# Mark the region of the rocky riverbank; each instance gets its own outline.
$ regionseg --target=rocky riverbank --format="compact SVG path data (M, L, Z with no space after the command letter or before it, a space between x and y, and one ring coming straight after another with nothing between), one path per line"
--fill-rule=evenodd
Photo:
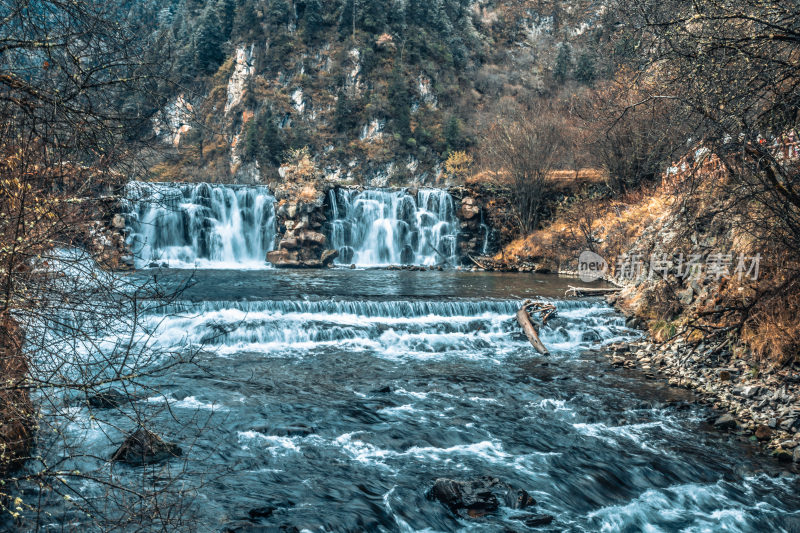
M711 421L718 430L734 432L742 438L761 443L778 461L800 463L800 364L796 363L777 369L760 369L751 362L722 347L701 343L693 344L677 339L660 343L648 338L641 341L611 345L605 354L614 366L641 370L649 379L662 379L671 386L689 389L720 412L719 416ZM635 318L628 322L635 323Z

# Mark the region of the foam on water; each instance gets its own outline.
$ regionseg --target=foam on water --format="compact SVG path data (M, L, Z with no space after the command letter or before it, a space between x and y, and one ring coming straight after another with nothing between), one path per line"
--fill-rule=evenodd
M358 350L372 350L377 356L399 360L413 358L424 359L454 356L498 361L525 348L528 342L519 334L514 315L521 302L515 301L374 301L369 302L341 301L263 301L259 302L205 302L200 304L180 303L163 307L147 321L149 331L155 331L155 344L162 348L182 344L201 347L226 355L242 352L279 352L304 353L310 350L339 345ZM556 302L561 317L556 325L541 329L542 340L555 352L568 352L630 336L632 332L605 304L569 301Z

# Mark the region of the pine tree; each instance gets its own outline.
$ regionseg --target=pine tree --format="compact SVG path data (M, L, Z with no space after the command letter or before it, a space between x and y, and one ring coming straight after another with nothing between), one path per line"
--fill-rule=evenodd
M220 25L219 30L222 40L226 41L230 38L233 26L233 22L235 14L235 5L233 0L218 0L215 7L216 15Z
M290 21L292 12L292 7L287 0L272 0L269 8L268 15L270 25L279 26L286 24Z
M453 114L448 120L446 124L444 134L448 150L453 151L462 149L464 146L463 138L461 130L461 121Z
M305 7L303 13L304 37L307 42L312 42L317 36L324 26L324 15L323 6L320 0L307 0L305 3Z
M220 29L220 24L216 10L209 7L203 13L200 19L197 30L194 36L193 54L194 64L197 71L205 74L214 72L224 60L224 54L222 49L223 39Z
M411 133L410 124L410 117L411 97L405 77L400 69L396 68L392 75L392 79L388 89L388 98L392 111L393 126L394 132L399 134L404 138L409 137Z
M584 52L579 56L575 71L575 76L578 81L589 86L593 85L596 78L596 70L594 57L589 52Z
M559 48L553 73L554 77L557 82L562 83L567 79L572 66L572 62L571 51L569 47L566 43L562 43Z

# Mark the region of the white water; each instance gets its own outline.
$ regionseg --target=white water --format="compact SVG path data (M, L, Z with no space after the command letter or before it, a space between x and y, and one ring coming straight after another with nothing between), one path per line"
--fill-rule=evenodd
M253 187L207 184L151 184L135 182L129 185L127 197L128 211L125 215L129 230L128 243L134 253L136 266L141 269L150 266L167 266L171 268L265 268L266 253L273 249L276 234L274 204L274 198L266 187L258 186Z
M165 350L175 346L206 347L221 355L251 352L303 355L308 351L324 347L343 347L357 351L374 351L389 359L423 359L448 357L485 358L487 348L497 359L530 347L523 336L511 341L517 328L513 317L521 302L512 300L498 301L371 301L287 301L178 303L161 308L148 329L156 330L155 345ZM543 341L556 352L567 352L590 347L596 342L612 342L631 335L622 318L603 305L588 302L562 301L557 303L561 320L541 331Z
M414 198L407 191L387 190L373 190L359 191L340 189L331 191L329 195L331 207L331 243L340 253L337 263L369 267L408 264L418 265L457 264L456 244L459 226L452 197L442 189L421 189Z

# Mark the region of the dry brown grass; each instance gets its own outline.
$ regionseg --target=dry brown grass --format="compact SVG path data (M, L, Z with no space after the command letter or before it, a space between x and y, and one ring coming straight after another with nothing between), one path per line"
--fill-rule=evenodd
M494 259L510 262L525 261L547 261L564 268L570 268L569 263L576 260L581 251L591 249L613 264L616 260L642 232L645 228L659 218L667 215L673 204L673 197L662 187L635 191L617 199L600 199L588 198L582 199L560 210L556 218L545 227L523 238L516 239L503 249ZM600 179L597 172L588 174L589 179Z

